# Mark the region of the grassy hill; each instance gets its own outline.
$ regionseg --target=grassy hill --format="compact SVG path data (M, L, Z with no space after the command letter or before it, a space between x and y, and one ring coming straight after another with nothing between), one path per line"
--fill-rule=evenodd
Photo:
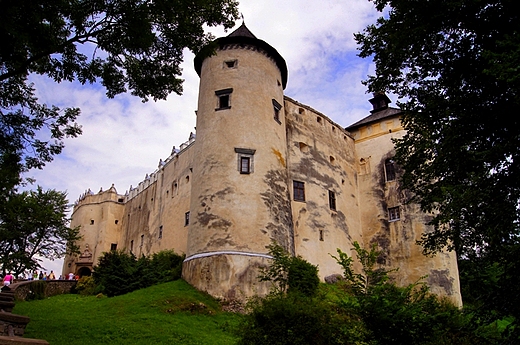
M207 295L197 291L184 281L180 280L158 285L113 298L75 295L62 295L36 301L18 301L13 311L17 314L30 316L31 320L26 329L25 337L45 339L52 345L69 344L93 345L98 344L174 344L199 345L234 344L237 339L233 334L233 330L241 319L241 315L221 311L219 303Z

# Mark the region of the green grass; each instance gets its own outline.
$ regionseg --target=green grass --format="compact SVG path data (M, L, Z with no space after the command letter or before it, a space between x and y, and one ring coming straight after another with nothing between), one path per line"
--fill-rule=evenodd
M26 315L31 318L25 332L25 337L47 340L51 345L69 344L73 343L85 345L94 344L184 344L188 345L203 344L233 344L238 340L233 331L241 319L241 315L221 311L219 303L207 295L197 291L184 281L179 280L154 286L124 295L110 298L104 297L72 295L61 295L37 301L18 301L13 311L15 314Z

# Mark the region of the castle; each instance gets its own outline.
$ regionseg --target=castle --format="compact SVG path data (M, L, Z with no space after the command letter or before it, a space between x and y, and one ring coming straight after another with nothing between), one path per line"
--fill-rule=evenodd
M429 228L430 215L423 213L416 204L406 204L407 194L398 184L399 168L392 159L394 152L392 139L404 136L399 109L389 107L390 100L385 94L376 94L370 100L373 109L366 118L345 128L335 123L323 114L284 95L288 72L285 61L273 47L256 37L243 25L227 36L215 40L216 54L207 54L204 50L195 57L195 68L200 78L196 132L167 158L136 187L121 195L114 187L96 194L88 191L75 203L70 226L81 226L81 255L64 258L63 274L89 275L101 254L109 250L124 249L138 256L169 249L186 254L182 278L197 288L218 297L239 299L268 292L270 284L258 281L259 268L270 263L267 247L273 241L319 267L320 278L341 272L341 268L331 256L339 248L349 253L355 240L366 248L375 242L383 253L378 262L388 268L400 268L394 275L398 284L409 284L424 276L432 291L461 305L458 271L455 253L440 253L434 257L423 256L416 242Z

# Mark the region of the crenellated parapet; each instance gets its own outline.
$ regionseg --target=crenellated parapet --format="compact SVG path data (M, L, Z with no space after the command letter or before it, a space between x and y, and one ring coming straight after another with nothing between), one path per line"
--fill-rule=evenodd
M140 182L136 187L130 186L129 189L125 192L124 199L125 197L124 203L136 197L145 190L151 185L156 182L166 166L170 163L174 161L186 150L195 142L196 135L194 133L190 133L188 140L180 145L179 149L173 146L171 153L164 161L160 159L156 170L149 174L146 174L144 180Z
M116 202L120 203L124 202L124 196L117 193L116 187L112 183L112 186L108 190L104 191L102 187L100 189L98 193L94 193L90 188L80 195L80 197L75 201L74 206L74 211L81 206L87 204L97 204L105 202Z
M80 195L74 204L74 209L86 204L97 204L111 201L121 203L125 203L138 195L145 190L151 185L156 182L162 171L169 163L174 161L187 149L195 142L196 135L194 133L190 133L188 140L181 144L179 148L173 147L170 155L164 160L160 159L157 168L150 174L146 174L144 179L135 188L131 185L124 195L118 194L114 184L106 191L101 187L98 193L94 193L90 188Z

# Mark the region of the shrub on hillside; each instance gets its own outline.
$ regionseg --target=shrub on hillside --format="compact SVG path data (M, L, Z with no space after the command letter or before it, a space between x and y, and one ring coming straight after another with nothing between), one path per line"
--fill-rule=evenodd
M317 275L317 267L314 273L302 258L295 259L278 246L274 245L270 246L270 253L273 257L272 265L264 271L260 278L265 281L272 281L275 288L270 295L263 299L258 297L249 303L250 312L245 318L239 329L240 345L281 344L337 344L380 345L403 344L426 345L455 344L459 345L490 344L499 344L495 341L499 334L496 330L486 328L484 335L469 316L447 301L429 293L427 286L420 282L403 287L396 286L390 279L388 270L376 267L378 252L374 245L367 251L354 242L354 249L363 268L361 273L356 273L352 266L354 259L338 249L339 257L334 257L344 270L344 279L333 285L321 285L317 292L312 287L310 276ZM307 290L315 292L305 294Z
M293 256L278 244L273 243L268 246L269 253L273 258L271 265L262 271L259 279L262 281L270 281L273 285L273 293L299 293L309 297L314 296L319 285L318 267L311 264L302 258Z
M368 345L363 339L367 331L359 320L344 313L338 313L330 306L326 300L319 298L313 298L296 293L290 293L286 295L280 294L272 294L264 299L256 298L249 302L250 313L246 314L238 330L240 338L239 345L262 345L266 344L289 345L305 345L309 344L318 345L350 344L363 345Z
M96 284L99 285L99 290L110 297L123 294L159 283L179 279L182 268L183 256L176 254L172 251L166 251L157 253L150 257L141 256L138 260L132 253L129 254L123 251L111 251L105 253L100 257L98 265L94 269L93 277Z
M95 282L94 278L91 276L84 276L80 278L76 284L75 289L76 292L81 295L93 295L97 293L99 289Z

